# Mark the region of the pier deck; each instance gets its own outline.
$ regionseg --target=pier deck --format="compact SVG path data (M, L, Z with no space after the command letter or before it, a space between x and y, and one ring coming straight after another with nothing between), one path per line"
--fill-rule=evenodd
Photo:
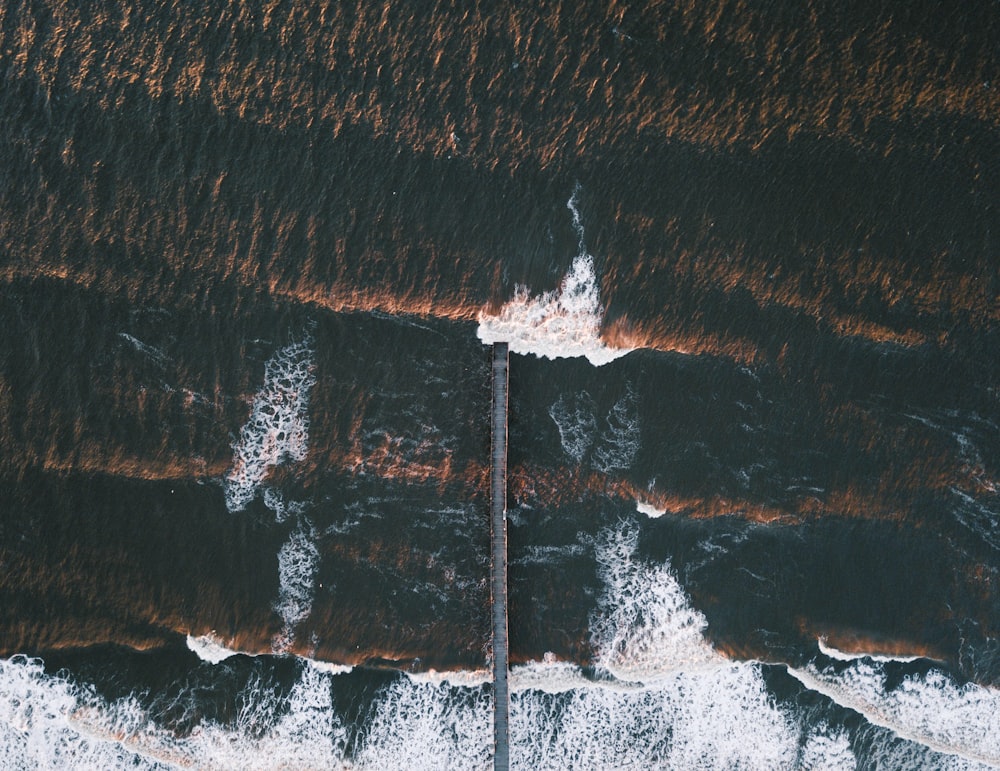
M508 684L507 551L506 508L507 432L509 347L507 343L495 343L493 349L492 373L493 377L491 463L491 587L493 636L493 679L495 695L494 734L494 771L509 770L508 727L509 697Z

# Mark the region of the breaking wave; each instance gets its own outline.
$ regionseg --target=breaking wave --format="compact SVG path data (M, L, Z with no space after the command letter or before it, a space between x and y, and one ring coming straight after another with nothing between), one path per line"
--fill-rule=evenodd
M256 657L264 654L242 651L230 648L214 633L198 636L187 635L186 646L206 663L216 664L238 655ZM350 673L354 670L353 666L324 661L302 656L296 656L297 659L320 672L334 675Z
M661 517L666 513L666 509L661 509L641 500L636 500L636 508L637 512L645 515L650 518L655 519Z
M214 633L197 636L187 635L186 642L188 649L195 653L202 661L213 664L219 663L233 656L240 655L240 651L227 647L221 639Z
M308 333L303 340L294 342L279 351L266 362L264 384L253 400L250 416L233 448L234 464L225 479L226 506L231 511L241 511L254 498L269 469L287 460L300 461L306 458L308 446L308 403L311 390L315 382L313 339Z
M830 645L824 637L820 637L817 642L819 650L827 657L835 660L844 661L854 661L866 658L879 662L885 662L894 661L904 663L912 662L922 658L919 656L891 656L882 654L868 653L855 653L842 651Z
M821 693L840 705L859 712L871 723L888 729L900 737L923 745L937 752L957 755L974 762L1000 766L1000 692L970 683L960 686L942 671L932 670L925 674L905 677L897 686L889 686L885 664L862 659L843 669L789 668L789 672L805 686Z
M511 352L553 359L562 358L585 357L595 366L607 364L629 353L633 349L608 347L599 337L603 316L593 259L589 254L578 255L558 289L533 297L527 287L519 286L511 300L501 307L496 316L482 312L479 317L478 337L486 344L505 341L509 343Z
M601 366L629 353L633 349L610 347L602 341L600 334L604 314L593 257L586 251L582 224L576 202L577 190L566 204L572 213L574 226L579 236L579 252L558 289L533 297L526 286L517 286L513 298L502 307L496 315L480 312L478 336L484 343L509 342L511 352L553 359L560 358L585 357L595 366Z

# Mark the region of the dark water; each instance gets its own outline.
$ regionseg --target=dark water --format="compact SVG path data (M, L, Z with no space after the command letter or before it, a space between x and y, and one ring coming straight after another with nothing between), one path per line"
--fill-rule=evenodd
M995 231L1000 197L1000 11L995 3L715 3L464 6L433 4L11 3L0 10L0 654L0 768L489 768L492 760L488 524L490 341L510 340L509 557L512 764L519 768L975 768L1000 765L1000 242Z

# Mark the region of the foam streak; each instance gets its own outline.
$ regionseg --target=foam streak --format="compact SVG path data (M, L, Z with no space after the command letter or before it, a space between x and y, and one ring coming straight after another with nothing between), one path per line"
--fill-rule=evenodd
M294 639L295 626L308 616L312 609L316 573L318 568L319 552L316 542L317 533L311 524L304 517L278 553L279 577L279 596L274 608L284 622L282 631L274 642L273 647L276 652L287 651Z
M249 419L242 429L238 440L234 445L234 463L225 480L226 504L230 511L241 511L254 498L269 469L287 460L300 461L306 459L308 440L308 402L311 389L315 382L312 335L308 335L301 341L296 341L279 351L266 363L264 385L254 398Z

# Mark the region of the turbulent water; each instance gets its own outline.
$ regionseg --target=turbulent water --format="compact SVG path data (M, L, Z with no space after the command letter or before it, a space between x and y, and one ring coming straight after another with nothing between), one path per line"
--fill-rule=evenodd
M1000 767L1000 10L996 3L743 2L466 4L429 3L23 2L0 5L0 768L483 769L493 767L489 560L490 342L510 342L509 511L510 759L514 769L972 769Z

